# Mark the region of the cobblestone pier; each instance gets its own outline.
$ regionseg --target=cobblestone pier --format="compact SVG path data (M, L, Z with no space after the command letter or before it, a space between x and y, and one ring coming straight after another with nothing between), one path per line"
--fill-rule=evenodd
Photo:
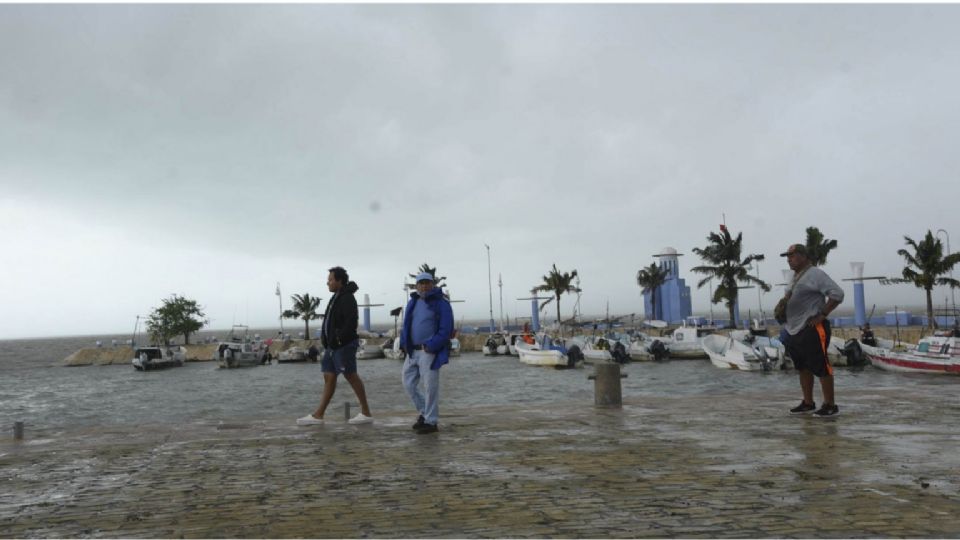
M0 439L0 537L669 537L957 537L960 533L960 413L955 384L945 383L939 392L908 396L895 387L850 392L840 387L842 416L835 418L792 417L785 411L796 403L794 397L759 393L672 399L626 398L622 409L598 409L587 403L443 411L440 434L417 435L409 428L414 418L406 410L380 414L372 426L345 425L335 401L324 427L296 427L293 418L257 418L234 424L147 425L45 432L27 429L26 440Z

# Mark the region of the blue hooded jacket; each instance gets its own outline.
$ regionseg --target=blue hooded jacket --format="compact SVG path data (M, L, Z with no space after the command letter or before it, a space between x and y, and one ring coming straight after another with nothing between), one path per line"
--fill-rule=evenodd
M433 313L437 325L437 329L433 336L424 343L425 350L436 355L431 365L431 370L438 370L449 361L450 339L453 334L454 319L451 305L443 295L442 288L436 287L427 293L424 299L427 306ZM420 297L419 293L413 291L405 309L400 346L409 357L413 354L411 334L413 325L413 312L417 301Z

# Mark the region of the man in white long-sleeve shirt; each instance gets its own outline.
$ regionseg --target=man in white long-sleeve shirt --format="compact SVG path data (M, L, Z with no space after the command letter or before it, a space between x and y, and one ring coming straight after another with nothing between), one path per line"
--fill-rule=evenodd
M787 257L788 263L795 276L787 292L786 321L783 326L789 335L785 345L798 371L803 398L801 404L792 409L790 413L805 413L813 411L816 417L830 417L839 414L839 409L835 401L833 371L827 355L831 331L828 316L843 300L844 294L841 288L823 271L812 264L805 246L801 244L793 244L781 256ZM823 398L822 406L818 410L813 399L813 376L819 377Z

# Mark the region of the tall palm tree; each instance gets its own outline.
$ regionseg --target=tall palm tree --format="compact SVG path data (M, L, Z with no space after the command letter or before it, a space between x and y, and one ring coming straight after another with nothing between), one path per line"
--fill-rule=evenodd
M807 249L809 259L814 266L821 266L826 263L829 252L836 248L838 244L835 239L826 239L817 227L811 226L806 229L806 240L805 245Z
M904 235L905 243L913 249L913 254L905 249L899 249L897 253L905 258L907 265L902 272L902 278L895 278L887 281L893 283L910 283L925 290L928 325L931 329L936 328L937 324L933 314L932 288L936 285L947 286L954 288L960 286L960 281L947 277L939 277L949 273L954 266L960 261L960 253L954 253L944 257L942 243L928 230L924 238L919 243Z
M755 284L765 291L771 291L770 285L749 273L749 265L754 261L762 261L765 257L761 254L751 254L741 260L742 248L742 232L733 238L727 228L722 226L720 235L712 231L707 237L709 244L703 248L693 248L693 252L697 254L708 264L691 268L692 272L707 275L697 284L699 289L715 278L719 283L710 302L717 303L724 300L729 312L730 326L734 325L734 308L738 295L738 282Z
M319 319L322 315L317 312L322 299L315 297L311 297L308 292L301 295L295 294L290 297L293 303L293 309L285 310L282 314L283 318L301 319L305 321L305 338L310 340L309 325L309 321Z
M416 273L408 274L410 277L415 279L418 274L422 272L426 272L432 275L434 279L435 286L440 287L444 286L443 282L446 278L445 276L437 277L437 267L430 267L428 263L423 263L418 269ZM411 284L407 284L407 287L412 290L416 289L416 283Z
M555 298L556 299L557 319L561 334L562 336L562 321L560 313L560 298L563 293L571 292L580 292L580 289L573 284L573 280L577 277L578 273L575 269L570 273L565 272L561 273L554 263L550 272L542 277L543 283L533 288L531 292L552 292L555 297L548 300L541 305L541 309L547 304Z
M652 317L647 314L647 319L655 319L657 312L657 298L656 293L659 287L667 281L670 274L669 270L660 268L656 263L652 263L647 267L645 267L638 271L637 276L637 283L642 289L642 293L651 293Z

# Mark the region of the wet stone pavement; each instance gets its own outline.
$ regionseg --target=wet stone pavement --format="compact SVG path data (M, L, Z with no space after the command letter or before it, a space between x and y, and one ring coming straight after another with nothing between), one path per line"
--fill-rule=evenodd
M945 385L942 394L910 395L892 388L842 392L840 418L793 417L785 412L796 400L768 393L672 398L629 398L621 410L566 403L518 409L493 407L443 411L440 434L416 435L410 428L413 418L404 410L378 415L375 425L348 426L333 407L326 426L296 427L292 418L258 418L242 424L145 425L28 433L26 441L0 440L0 537L669 537L960 537L960 406L953 385Z

